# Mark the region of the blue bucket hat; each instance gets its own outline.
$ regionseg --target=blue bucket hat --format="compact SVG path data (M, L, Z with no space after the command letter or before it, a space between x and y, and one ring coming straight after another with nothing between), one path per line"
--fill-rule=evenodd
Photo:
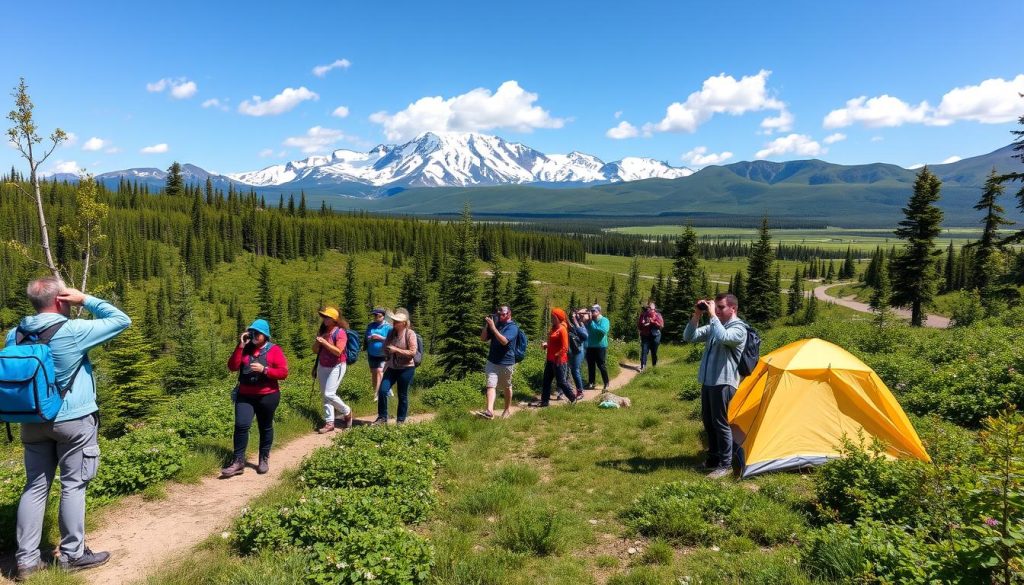
M268 338L271 338L270 327L269 323L264 319L257 319L246 329L253 331L255 331L262 334Z

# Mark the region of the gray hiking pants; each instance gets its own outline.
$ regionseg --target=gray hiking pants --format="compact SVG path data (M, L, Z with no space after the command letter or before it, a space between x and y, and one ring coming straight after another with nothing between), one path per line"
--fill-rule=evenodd
M21 424L21 438L24 448L24 458L27 480L17 512L17 563L21 566L35 565L40 558L40 545L47 499L56 469L60 469L61 491L59 510L60 552L62 557L71 560L80 557L84 552L86 495L87 484L97 473L100 452L97 440L98 419L95 413L81 418L60 422Z

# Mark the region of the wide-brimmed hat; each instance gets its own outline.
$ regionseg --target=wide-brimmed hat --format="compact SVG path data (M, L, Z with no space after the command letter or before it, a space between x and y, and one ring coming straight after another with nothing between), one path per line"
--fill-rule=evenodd
M340 315L338 310L333 307L326 307L317 312L322 316L337 321Z
M271 332L269 323L264 319L256 319L246 330L258 332L269 338L267 339L271 338Z
M383 308L378 307L371 310L370 314L376 314L385 315L387 314L387 310Z
M601 312L601 306L598 304L593 304L590 310L594 312Z
M404 308L399 308L389 314L389 318L393 321L398 322L408 322L409 318L409 312Z

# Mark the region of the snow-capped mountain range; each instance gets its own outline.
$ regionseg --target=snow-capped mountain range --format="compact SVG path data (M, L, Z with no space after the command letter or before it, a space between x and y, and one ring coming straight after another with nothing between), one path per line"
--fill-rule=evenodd
M506 141L499 137L474 133L439 133L427 132L402 145L380 145L365 153L339 149L327 156L315 156L255 171L227 175L237 182L258 187L281 186L320 186L338 183L359 183L378 188L411 187L460 187L534 183L543 184L596 184L654 178L678 178L693 174L692 170L645 158L630 157L607 164L594 156L578 152L567 154L545 154L525 145Z

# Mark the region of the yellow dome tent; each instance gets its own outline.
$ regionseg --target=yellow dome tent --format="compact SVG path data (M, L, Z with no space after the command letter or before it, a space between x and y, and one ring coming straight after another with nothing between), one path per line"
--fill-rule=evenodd
M840 457L838 449L844 435L854 439L862 429L866 438L877 437L888 446L886 454L893 458L914 458L925 461L930 459L909 420L890 391L873 370L844 349L820 339L806 339L792 343L761 357L754 371L742 381L729 407L728 418L733 430L734 442L739 446L744 478L770 471L793 469L824 464L828 459Z

